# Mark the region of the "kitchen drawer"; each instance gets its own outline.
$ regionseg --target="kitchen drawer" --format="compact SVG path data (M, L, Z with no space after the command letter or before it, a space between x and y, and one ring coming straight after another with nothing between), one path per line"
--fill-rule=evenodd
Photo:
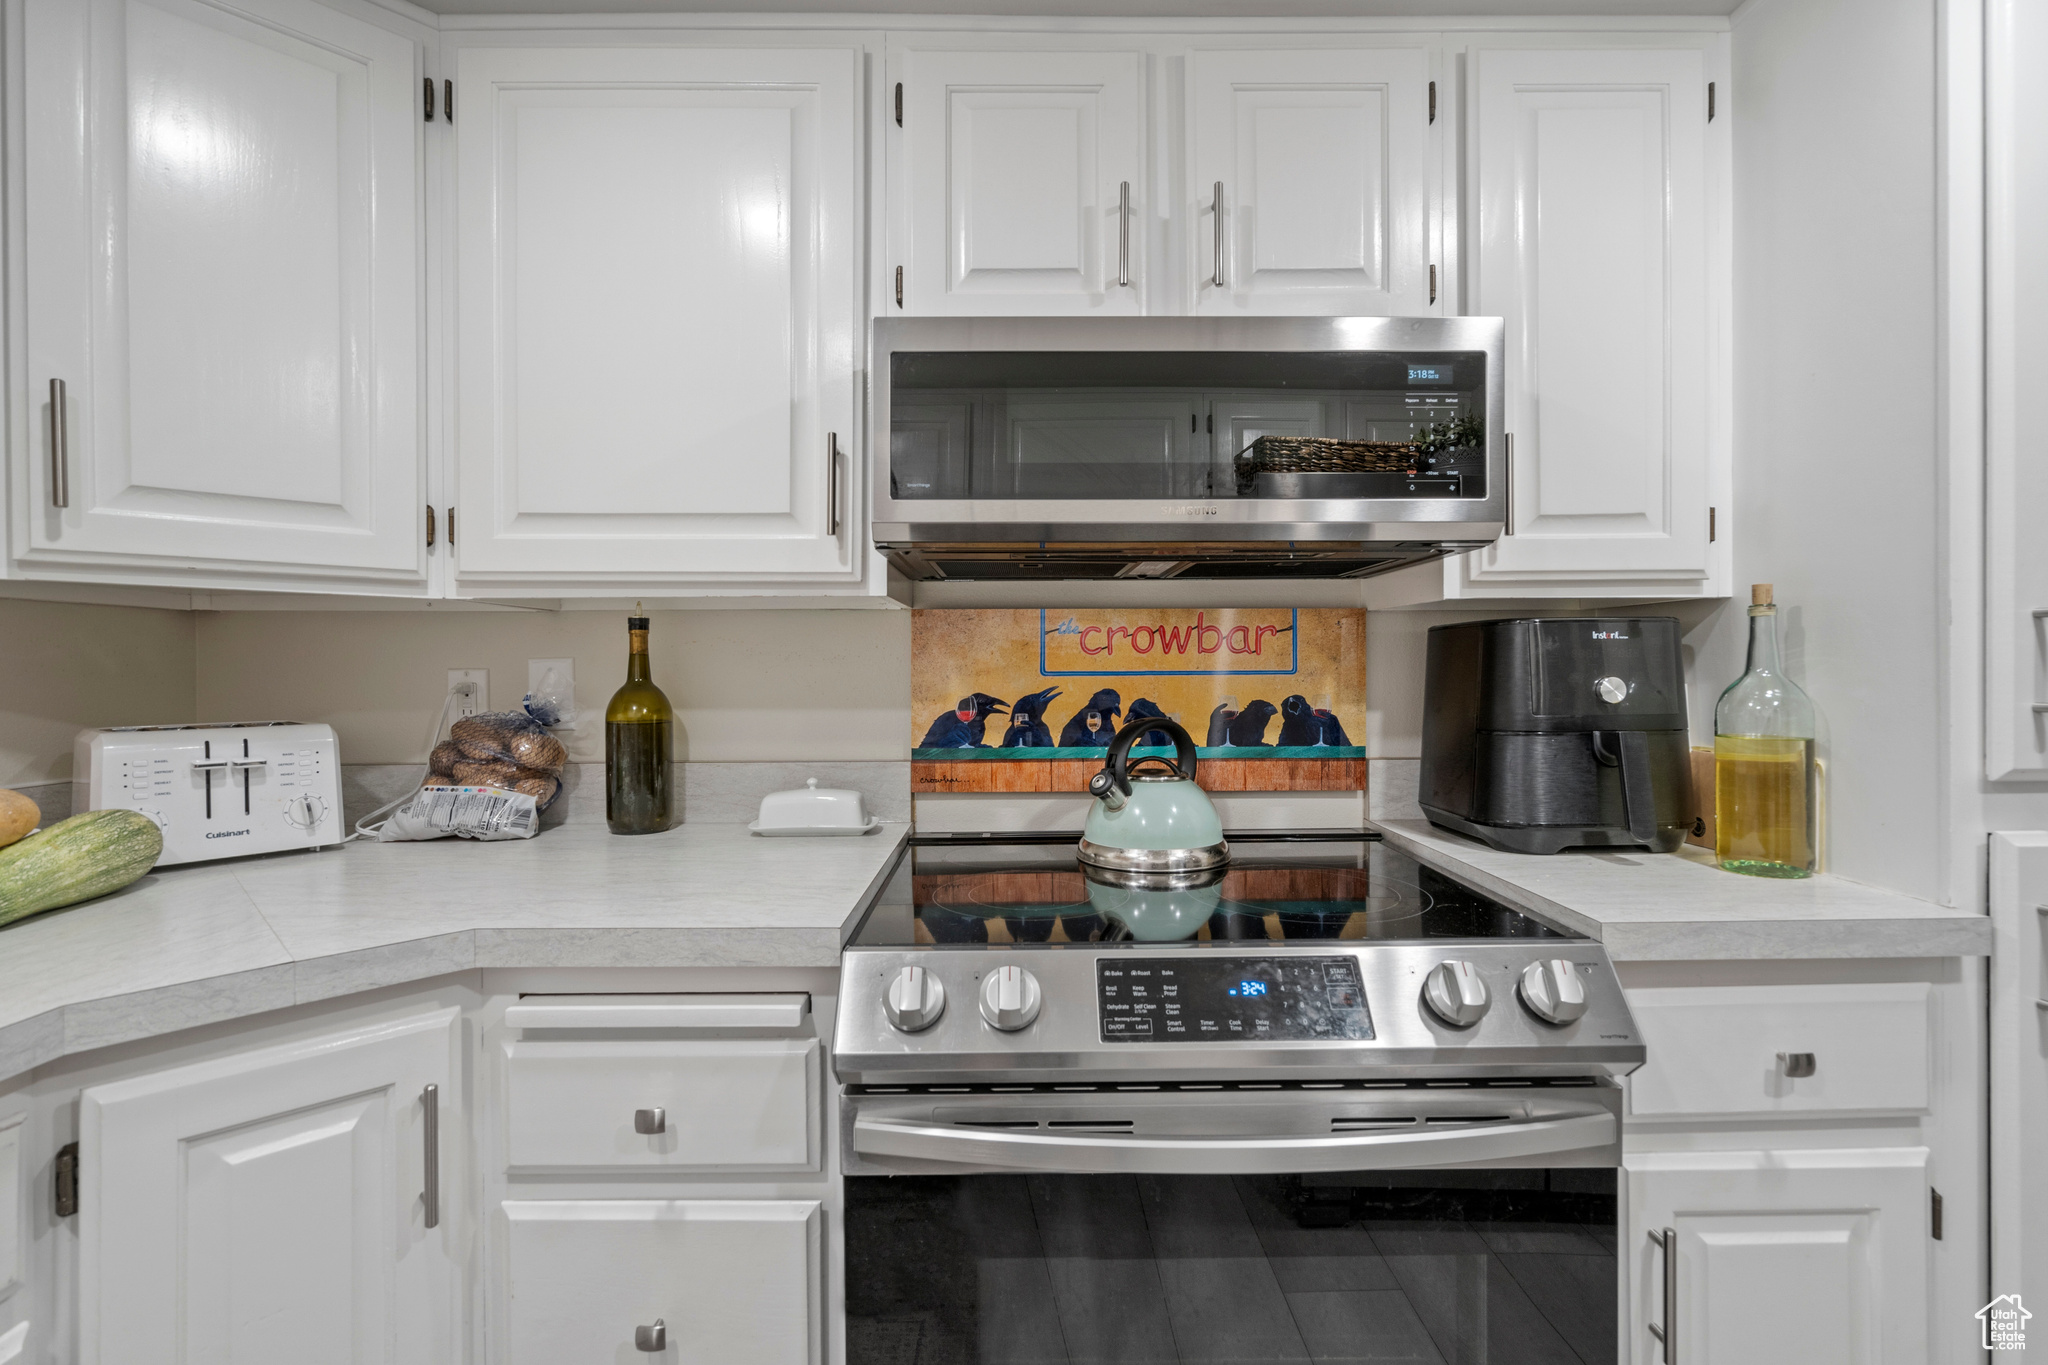
M819 1170L820 1045L815 1038L661 1039L548 1037L507 1044L507 1160L513 1168L616 1168L768 1172ZM662 1109L662 1131L645 1135L635 1129L638 1110Z
M820 1204L811 1200L514 1200L503 1203L509 1286L499 1344L490 1357L514 1365L646 1361L677 1365L811 1365L821 1357L820 1272ZM636 1330L660 1321L665 1337L663 1351L636 1350Z
M1647 1050L1647 1063L1629 1078L1629 1114L1645 1118L1824 1113L1911 1113L1928 1108L1930 988L1925 982L1751 987L1685 987L1632 989L1626 994ZM1812 1053L1813 1075L1792 1077L1779 1054Z

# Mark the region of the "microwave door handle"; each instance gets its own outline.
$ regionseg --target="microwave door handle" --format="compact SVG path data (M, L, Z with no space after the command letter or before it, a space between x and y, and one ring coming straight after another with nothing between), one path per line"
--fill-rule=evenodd
M1412 1131L1289 1136L1177 1137L1131 1137L1097 1133L1001 1130L856 1116L853 1148L861 1155L928 1160L984 1168L1092 1173L1198 1174L1278 1174L1371 1169L1405 1169L1545 1157L1612 1146L1618 1139L1617 1120L1604 1111L1540 1120Z

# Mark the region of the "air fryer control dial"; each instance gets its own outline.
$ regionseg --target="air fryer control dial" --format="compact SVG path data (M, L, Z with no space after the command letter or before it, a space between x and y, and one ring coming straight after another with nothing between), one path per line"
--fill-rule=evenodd
M1595 692L1602 701L1609 704L1618 704L1627 699L1629 691L1628 682L1617 676L1609 675L1597 679L1594 684Z

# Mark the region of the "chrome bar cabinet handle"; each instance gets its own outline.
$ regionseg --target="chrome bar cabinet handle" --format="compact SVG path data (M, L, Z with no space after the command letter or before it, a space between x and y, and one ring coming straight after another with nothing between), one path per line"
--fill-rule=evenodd
M1119 223L1119 287L1130 287L1129 268L1130 233L1130 183L1124 180L1120 186Z
M67 386L61 378L52 378L49 382L49 397L51 412L51 496L53 508L64 509L69 507L68 474L68 435Z
M1667 1228L1650 1232L1650 1239L1662 1249L1663 1261L1662 1290L1662 1324L1652 1323L1646 1324L1661 1346L1661 1360L1664 1365L1676 1365L1677 1355L1674 1313L1677 1294L1676 1249L1675 1229Z
M837 444L836 432L828 432L828 534L837 537L841 529L840 492L840 469L841 453Z
M1212 204L1214 247L1214 266L1213 285L1218 288L1225 287L1225 267L1224 262L1225 242L1223 221L1224 211L1224 186L1222 181L1214 182Z
M430 1229L437 1227L440 1220L438 1140L438 1084L427 1084L422 1092L424 1159L424 1188L425 1226Z

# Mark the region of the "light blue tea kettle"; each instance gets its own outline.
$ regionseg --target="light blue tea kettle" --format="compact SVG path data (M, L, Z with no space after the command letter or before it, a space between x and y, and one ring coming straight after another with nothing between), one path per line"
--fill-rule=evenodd
M1088 789L1097 798L1087 817L1078 852L1081 863L1129 872L1179 872L1218 867L1228 862L1229 854L1219 816L1206 793L1194 781L1198 751L1188 732L1172 719L1142 716L1124 725L1110 744L1103 769L1091 778ZM1175 759L1150 754L1131 761L1128 754L1144 735L1154 731L1169 734L1175 745Z

